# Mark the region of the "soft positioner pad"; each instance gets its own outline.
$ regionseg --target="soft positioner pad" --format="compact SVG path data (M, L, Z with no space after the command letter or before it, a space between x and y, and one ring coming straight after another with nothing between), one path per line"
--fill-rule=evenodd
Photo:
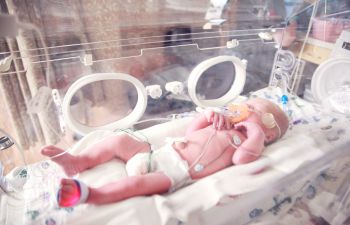
M87 185L82 182L77 180L73 180L75 184L73 187L74 188L73 193L71 198L67 199L62 199L60 195L61 189L60 187L60 190L58 192L57 200L60 207L70 207L83 203L85 203L87 199L89 194L89 190L87 186Z

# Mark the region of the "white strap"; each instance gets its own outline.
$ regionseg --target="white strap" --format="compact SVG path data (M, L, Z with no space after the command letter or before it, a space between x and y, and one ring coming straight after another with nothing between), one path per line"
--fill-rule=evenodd
M0 161L0 195L4 193L7 193L11 191L9 187L8 181L7 180L4 175L4 168L2 164L1 163Z
M80 190L81 196L80 194L80 198L77 204L81 204L86 202L89 195L89 189L87 185L81 181L75 180L73 181L75 181L77 185Z

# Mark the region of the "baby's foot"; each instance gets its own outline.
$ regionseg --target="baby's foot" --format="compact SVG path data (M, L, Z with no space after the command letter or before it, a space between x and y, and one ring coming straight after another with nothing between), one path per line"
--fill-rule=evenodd
M62 179L61 181L61 185L60 189L58 193L58 203L60 207L70 207L75 205L79 202L81 194L77 183L75 180L67 179Z
M54 146L45 146L41 151L42 154L51 158L51 160L60 165L64 170L67 175L68 176L72 176L78 173L83 171L83 169L81 165L82 162L80 162L79 158L70 154L64 150L56 147Z

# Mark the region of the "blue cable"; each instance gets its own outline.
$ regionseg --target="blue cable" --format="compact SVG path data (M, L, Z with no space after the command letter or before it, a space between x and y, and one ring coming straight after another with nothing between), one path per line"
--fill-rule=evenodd
M287 109L286 108L288 107L286 107L289 100L287 94L286 96L285 94L281 96L281 101L283 106L283 110L286 111Z

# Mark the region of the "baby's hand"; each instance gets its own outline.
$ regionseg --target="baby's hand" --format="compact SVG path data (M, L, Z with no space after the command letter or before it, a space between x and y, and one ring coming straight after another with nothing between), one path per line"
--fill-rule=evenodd
M236 124L235 125L235 129L243 133L246 137L250 137L255 136L264 135L264 133L262 129L258 124L251 122L240 122Z
M262 153L262 151L264 147L264 142L265 136L263 131L261 127L257 123L249 122L241 122L236 124L235 125L235 129L241 132L245 135L247 139L239 146L238 147L235 152L232 159L235 165L248 163L254 161L260 157Z
M217 112L212 111L210 110L206 110L204 113L209 123L210 122L211 122L214 129L220 130L225 129L231 129L233 124L230 122L229 118Z

